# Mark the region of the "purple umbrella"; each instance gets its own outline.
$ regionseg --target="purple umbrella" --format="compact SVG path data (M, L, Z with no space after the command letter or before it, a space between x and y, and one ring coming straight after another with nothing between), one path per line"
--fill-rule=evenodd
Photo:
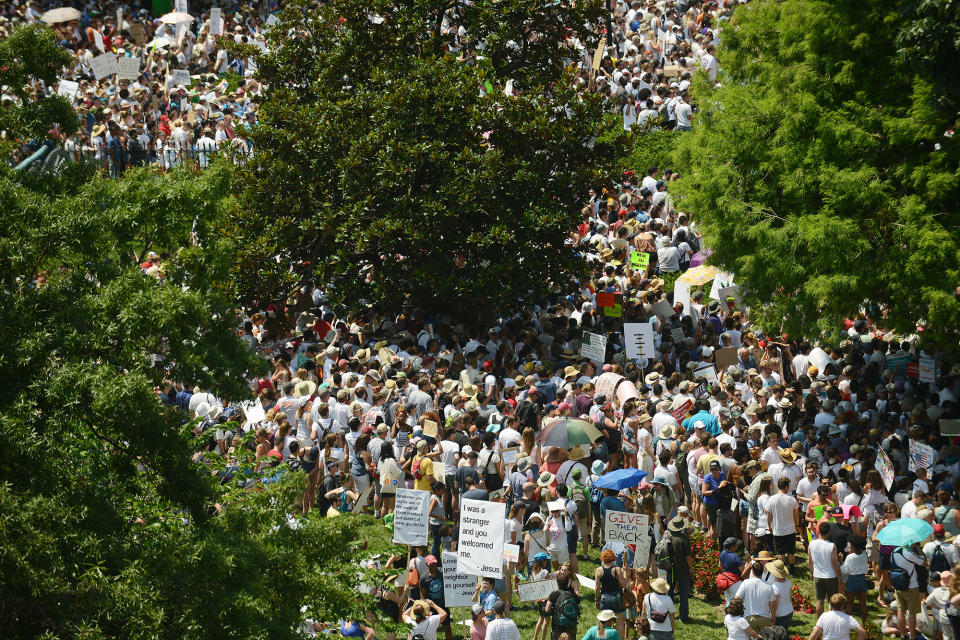
M701 265L705 263L707 259L712 253L712 251L708 249L703 249L692 256L690 263L690 268L696 267Z

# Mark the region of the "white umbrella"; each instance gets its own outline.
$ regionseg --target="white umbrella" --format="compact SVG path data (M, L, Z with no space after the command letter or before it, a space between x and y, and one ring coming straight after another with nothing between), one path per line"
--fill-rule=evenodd
M60 7L48 11L43 14L41 18L45 23L52 24L66 22L77 20L81 17L81 13L77 9L70 7Z
M173 39L167 36L161 36L148 43L145 47L148 51L155 47L161 49L167 47L175 42Z
M194 17L189 14L182 12L172 12L162 16L159 20L162 23L174 25L193 21Z

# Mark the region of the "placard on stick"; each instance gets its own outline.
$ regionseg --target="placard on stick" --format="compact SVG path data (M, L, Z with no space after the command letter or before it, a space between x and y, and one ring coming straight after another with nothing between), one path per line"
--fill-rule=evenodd
M532 602L548 598L550 594L559 589L555 578L545 580L521 582L517 585L519 596L521 602Z
M171 72L172 81L174 85L190 87L191 82L191 78L188 70L176 69Z
M457 553L457 570L462 573L477 576L490 576L499 578L503 576L503 558L505 513L503 504L478 500L464 499L461 506L461 517Z
M718 369L724 369L729 366L736 364L738 359L737 352L737 348L733 347L729 347L718 349L714 352L714 360Z
M414 490L398 487L396 491L393 542L399 544L407 544L415 546L427 546L428 536L429 518L428 511L431 492L419 490Z

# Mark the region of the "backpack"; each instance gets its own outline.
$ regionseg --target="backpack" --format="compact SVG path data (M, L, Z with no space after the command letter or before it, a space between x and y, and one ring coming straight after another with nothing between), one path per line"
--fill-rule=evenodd
M685 451L679 451L679 446L675 456L675 461L674 463L677 469L678 478L682 484L682 486L686 486L688 482L689 469L686 462L687 452Z
M735 573L723 571L716 577L716 584L718 589L723 592L730 588L733 585L740 581L741 577Z
M590 493L590 501L592 504L599 505L603 498L603 490L598 487L592 487Z
M558 598L555 606L554 619L555 625L559 627L577 627L581 613L579 600L576 595L567 590L563 590Z
M929 569L931 573L940 573L944 571L950 571L951 567L945 556L942 546L942 543L937 543L933 551Z
M670 533L664 533L656 545L654 551L657 567L665 571L670 571L673 565L672 556L672 537Z
M586 516L588 508L588 504L587 491L585 486L578 483L572 484L570 496L572 500L576 505L578 517L581 518Z
M415 480L420 480L422 477L421 468L421 464L423 457L418 458L414 457L411 467L411 474Z
M909 570L901 568L897 563L893 563L889 573L891 583L895 591L904 591L909 589L910 578L911 574ZM891 554L891 558L898 553L903 557L902 549L899 548Z

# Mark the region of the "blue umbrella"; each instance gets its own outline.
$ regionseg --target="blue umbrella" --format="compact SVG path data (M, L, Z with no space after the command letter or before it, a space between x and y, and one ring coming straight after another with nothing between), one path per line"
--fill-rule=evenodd
M932 535L933 527L926 521L913 518L901 518L890 523L883 528L877 536L880 544L891 546L908 546L916 542L922 542Z
M637 486L648 473L634 468L625 468L616 470L605 474L599 478L593 485L597 487L618 490Z

